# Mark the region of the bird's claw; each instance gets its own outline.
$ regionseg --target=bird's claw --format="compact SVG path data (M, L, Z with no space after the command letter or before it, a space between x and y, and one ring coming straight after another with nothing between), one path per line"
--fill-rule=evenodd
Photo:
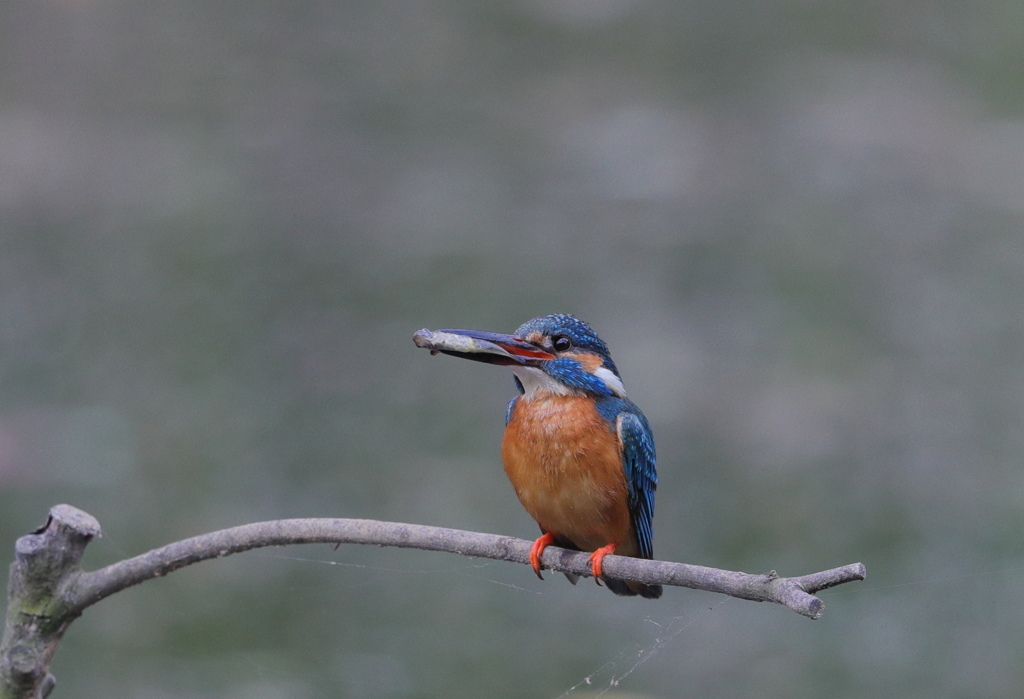
M555 541L555 537L549 533L545 533L534 542L531 548L530 555L530 564L538 578L543 580L541 573L541 557L546 547Z
M596 550L592 553L588 559L591 565L593 577L598 581L603 575L602 563L605 556L614 553L617 547L617 543L613 542Z

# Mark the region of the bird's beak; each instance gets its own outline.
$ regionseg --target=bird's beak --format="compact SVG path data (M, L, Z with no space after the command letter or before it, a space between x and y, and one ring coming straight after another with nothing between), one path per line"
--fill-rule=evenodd
M433 331L422 329L414 334L413 340L417 347L429 349L433 355L439 352L453 356L499 365L516 366L535 366L543 361L553 359L555 355L512 335L461 329L449 329Z

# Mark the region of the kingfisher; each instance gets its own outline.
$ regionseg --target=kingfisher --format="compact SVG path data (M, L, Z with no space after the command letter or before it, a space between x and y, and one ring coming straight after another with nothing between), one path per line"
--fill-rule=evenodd
M541 579L541 555L549 544L591 553L589 560L594 578L618 595L656 599L662 595L662 586L602 578L602 560L610 554L649 559L653 557L653 514L657 481L655 445L650 425L641 410L626 397L622 379L606 345L588 324L570 314L552 314L525 322L512 335L463 329L421 330L414 334L414 344L430 351L511 368L518 393L507 405L502 451L503 468L524 508L540 527L541 535L531 546L530 565Z

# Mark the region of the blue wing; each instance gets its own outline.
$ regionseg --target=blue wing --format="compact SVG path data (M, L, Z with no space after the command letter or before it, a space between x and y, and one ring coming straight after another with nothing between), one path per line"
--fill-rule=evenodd
M657 482L655 448L652 431L646 419L640 411L630 404L625 411L618 413L616 427L623 451L623 462L629 497L628 505L634 529L639 543L640 557L648 559L653 558L653 515Z
M507 426L511 418L513 410L517 400L519 399L519 396L514 396L510 401L507 407L505 419L505 425Z
M507 406L505 420L505 425L507 426L511 418L514 407L520 395L524 394L525 390L521 382L517 376L513 376L519 394L511 399Z

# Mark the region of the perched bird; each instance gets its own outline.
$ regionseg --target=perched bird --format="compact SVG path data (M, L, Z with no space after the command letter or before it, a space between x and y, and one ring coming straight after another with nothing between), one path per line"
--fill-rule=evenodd
M593 552L589 558L595 579L602 580L602 559L610 554L652 559L653 531L652 522L657 481L653 435L645 415L625 395L623 383L606 345L586 323L569 314L553 314L528 321L511 335L469 330L422 330L413 335L416 346L455 356L512 368L519 394L508 403L502 450L504 469L522 505L538 524L543 534L532 545L529 561L540 578L541 554L550 543L568 549ZM604 578L605 583L615 594L655 599L662 595L662 586Z

